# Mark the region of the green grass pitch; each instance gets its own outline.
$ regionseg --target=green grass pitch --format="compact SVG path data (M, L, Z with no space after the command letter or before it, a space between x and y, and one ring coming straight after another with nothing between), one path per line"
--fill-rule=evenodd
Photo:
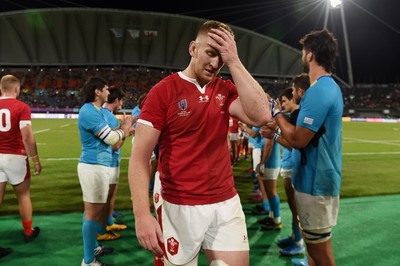
M355 197L373 195L395 194L400 193L400 178L398 178L400 157L400 123L387 123L343 122L343 176L341 192L341 197ZM82 212L83 208L82 198L76 169L81 150L76 119L33 119L33 130L38 146L39 153L43 167L41 175L31 177L31 195L34 213L61 212ZM130 155L131 139L129 137L123 147L121 166L121 175L116 204L116 210L131 210L130 195L127 178L128 159ZM250 167L250 163L242 160L234 168L236 186L244 204L252 202L252 180L246 170ZM0 209L2 213L18 213L18 204L10 185L8 185L5 197ZM281 178L278 184L278 192L282 201L286 200Z

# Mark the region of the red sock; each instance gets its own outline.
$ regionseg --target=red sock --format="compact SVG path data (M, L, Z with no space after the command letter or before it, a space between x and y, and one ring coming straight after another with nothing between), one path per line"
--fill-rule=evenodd
M24 234L27 235L31 235L32 233L32 220L22 220L22 224L24 229Z

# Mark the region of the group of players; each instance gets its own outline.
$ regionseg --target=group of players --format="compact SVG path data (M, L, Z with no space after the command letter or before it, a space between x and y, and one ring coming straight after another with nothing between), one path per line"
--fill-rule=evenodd
M119 176L120 147L135 131L135 140L132 144L128 173L137 239L142 247L154 253L154 265L197 265L200 251L204 253L210 266L244 266L250 264L250 250L244 212L235 186L227 142L229 117L235 118L248 128L266 138L265 150L256 169L264 186L273 217L265 222L265 226L280 226L279 199L276 193L276 178L278 174L275 163L267 164L275 142L292 151L286 157L286 163L291 164L291 181L285 181L293 215L293 235L279 241L283 252L294 244L302 247L303 238L306 245L308 260L294 261L297 265L335 265L331 241L331 231L337 220L341 174L341 119L343 104L340 89L331 76L337 52L335 37L327 30L310 32L302 38L302 62L311 84L304 93L297 116L289 121L283 114L284 109L289 110L285 97L273 101L241 63L232 29L224 23L207 20L200 28L195 38L189 45L190 62L187 68L163 79L151 89L142 104L139 119L124 115L119 122L113 113L121 107L123 99L113 95L114 88L109 88L106 81L99 77L91 77L83 87L84 104L79 113L78 124L82 148L82 152L78 167L78 175L83 194L84 208L82 231L84 248L82 266L106 265L97 258L101 255L112 253L113 249L100 246L97 237L114 238L116 233L107 233L107 229L123 229L112 223L112 204ZM3 146L3 131L21 134L18 152L0 149L0 195L2 199L6 182L11 183L16 191L26 183L29 198L29 155L35 166L35 175L42 171L31 129L29 107L25 108L26 117L19 119L10 114L17 113L6 100L11 97L15 104L19 91L19 81L14 79L12 95L6 88L7 75L1 80L0 117L0 140ZM149 183L152 175L151 158L156 145L159 149L157 179L159 183L154 191L155 218L150 210ZM31 241L40 233L39 228L32 228L31 206L26 220L21 211L26 241ZM11 169L4 162L15 156L26 167ZM228 68L233 81L217 77L223 64ZM290 166L280 173L285 177L290 177ZM30 131L30 137L25 137L25 131Z

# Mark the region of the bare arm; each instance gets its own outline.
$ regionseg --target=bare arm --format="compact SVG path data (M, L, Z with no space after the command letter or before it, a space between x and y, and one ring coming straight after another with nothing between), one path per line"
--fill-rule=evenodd
M159 241L163 242L161 229L158 223L151 213L148 191L150 178L150 169L149 165L152 151L153 151L157 143L160 133L161 132L149 126L139 123L138 123L136 128L135 139L132 146L131 156L129 160L128 177L135 220L135 227L138 240L142 247L150 251L159 255L163 254L162 250L158 243Z
M266 160L267 161L271 154L274 143L274 140L272 139L267 138L265 141L263 148L262 157L260 163L261 164L265 164Z
M241 123L242 126L244 131L248 133L250 137L255 138L256 138L259 133L255 131L254 131L244 123Z
M41 173L42 167L40 161L39 155L38 154L36 142L33 135L31 125L26 125L20 129L23 143L29 157L31 157L34 164L35 171L34 174L36 175Z
M286 139L289 144L294 148L299 149L305 148L314 136L316 132L301 126L297 126L293 125L288 121L287 120L282 113L279 113L275 118L276 123L277 123L281 130L281 133L284 139ZM281 108L279 100L276 101L277 107L277 108L281 110Z
M282 136L277 133L278 125L277 125L275 120L270 120L272 121L268 122L266 126L261 128L260 133L263 137L273 139L280 144L289 149L291 149L293 148L289 142Z
M239 120L254 125L259 126L264 124L271 119L270 104L269 104L265 93L259 83L254 79L243 65L239 58L237 51L236 43L232 35L224 29L212 29L209 35L211 40L209 45L219 52L224 63L228 68L239 93L239 98L232 103L229 109L230 114Z

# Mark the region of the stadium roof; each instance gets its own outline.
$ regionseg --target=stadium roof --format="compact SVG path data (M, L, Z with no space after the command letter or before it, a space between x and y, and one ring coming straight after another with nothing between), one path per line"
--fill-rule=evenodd
M2 37L0 41L0 66L97 66L112 65L116 66L135 65L168 69L184 69L189 61L188 46L189 42L194 38L198 28L205 20L186 16L161 13L125 10L94 8L46 8L0 13L0 33ZM281 42L257 33L241 28L233 26L241 59L243 63L253 75L261 77L291 77L301 72L301 52Z

